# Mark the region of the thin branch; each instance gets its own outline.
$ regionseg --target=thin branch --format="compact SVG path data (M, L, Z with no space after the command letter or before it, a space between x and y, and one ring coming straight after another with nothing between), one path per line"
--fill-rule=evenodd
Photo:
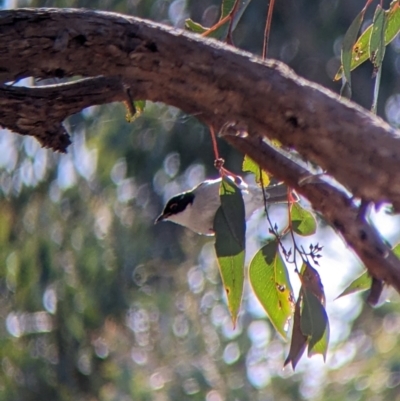
M269 3L266 22L264 33L262 59L266 59L268 52L268 46L269 42L270 32L272 21L272 17L275 1L276 0L270 0Z

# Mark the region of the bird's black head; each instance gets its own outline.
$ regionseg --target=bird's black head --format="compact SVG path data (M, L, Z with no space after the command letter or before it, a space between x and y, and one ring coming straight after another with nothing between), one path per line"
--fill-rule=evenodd
M165 206L163 212L157 218L155 222L157 223L164 220L168 219L170 216L178 214L184 211L188 205L193 203L195 195L191 192L185 192L175 196L170 199Z

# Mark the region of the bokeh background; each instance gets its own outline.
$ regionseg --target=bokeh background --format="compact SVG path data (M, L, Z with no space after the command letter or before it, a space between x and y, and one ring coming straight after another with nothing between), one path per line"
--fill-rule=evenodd
M209 133L196 119L166 105L147 103L145 113L132 124L126 122L124 105L116 104L89 108L67 120L66 125L74 140L67 155L61 155L42 149L36 141L0 130L0 400L198 400L214 401L233 400L400 400L400 308L398 295L389 292L387 301L374 310L366 305L362 294L335 300L340 291L363 270L361 264L326 224L320 219L317 237L303 239L304 245L319 242L324 248L319 270L328 298L327 308L332 327L331 342L326 362L319 356L302 359L295 372L282 366L290 346L277 335L251 291L247 287L237 329L232 328L221 287L212 241L169 223L154 226L153 221L170 195L192 187L207 177L216 177ZM364 5L364 0L288 0L276 2L268 56L287 62L299 75L339 92L341 86L332 79L339 65L341 40L350 23ZM210 26L218 17L221 0L142 0L64 1L0 1L1 7L83 7L120 12L182 27L186 17ZM388 48L384 63L378 113L394 125L400 124L400 40L396 39ZM268 1L252 0L234 34L235 45L260 55ZM366 63L353 74L353 100L370 109L373 88L372 67ZM267 238L268 232L263 216L256 216L249 225L248 259ZM398 220L382 212L373 214L372 219L389 241L396 243L399 239ZM221 142L220 151L232 171L240 172L242 156ZM273 221L283 226L286 214L285 207L276 207L270 210ZM371 22L372 15L369 11L364 28Z

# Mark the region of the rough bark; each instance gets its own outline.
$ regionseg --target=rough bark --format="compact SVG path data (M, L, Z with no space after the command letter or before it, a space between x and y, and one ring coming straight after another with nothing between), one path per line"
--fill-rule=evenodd
M85 108L95 104L101 104L125 100L127 96L120 79L115 77L99 77L95 78L88 78L68 83L31 88L4 86L0 89L0 121L1 125L21 134L34 136L45 147L58 151L64 151L71 142L68 134L62 124L63 120L70 115L78 112Z
M185 32L135 18L111 13L82 10L41 9L1 11L0 16L0 94L0 124L19 133L37 137L43 145L64 152L70 140L61 124L65 117L89 105L128 99L144 99L163 102L195 115L202 121L218 130L228 125L246 130L249 134L246 139L227 135L227 140L308 198L354 249L375 278L392 284L400 291L400 269L398 261L372 228L359 216L352 200L331 185L314 181L304 184L304 179L309 173L284 155L260 141L261 136L276 139L289 148L293 148L306 159L318 165L357 196L372 202L391 201L396 208L400 209L400 170L393 167L400 162L400 135L380 119L350 102L341 100L333 93L296 75L284 64L271 60L263 61L250 54L212 40L207 40ZM10 87L7 83L31 76L38 78L82 76L98 78L47 88L30 89ZM274 163L268 162L268 153L275 156Z

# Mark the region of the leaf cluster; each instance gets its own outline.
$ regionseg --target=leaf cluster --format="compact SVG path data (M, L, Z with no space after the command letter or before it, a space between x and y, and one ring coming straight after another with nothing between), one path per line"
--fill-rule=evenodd
M269 218L269 231L273 237L255 255L250 262L248 276L254 293L265 310L271 322L279 334L286 339L291 320L293 327L290 352L285 364L291 363L294 368L308 344L309 350L308 355L321 354L325 357L329 340L329 325L325 307L325 298L322 284L316 271L310 264L318 265L318 260L321 256L322 247L318 244L310 244L308 252L298 247L294 235L309 236L316 232L316 220L313 214L297 203L288 204L290 220L289 226L280 232L277 225L272 226ZM214 229L216 238L215 247L228 305L234 326L236 323L243 294L245 253L245 234L246 228L244 204L241 191L230 178L224 177L221 183L220 192L221 205L216 214L214 222ZM298 273L301 283L301 289L296 302L295 300L288 272L288 264L297 265L296 255L300 255L303 260L303 266ZM254 162L246 160L242 167L247 171L251 168L260 176L260 169ZM292 235L294 251L283 246L282 241L285 235Z

